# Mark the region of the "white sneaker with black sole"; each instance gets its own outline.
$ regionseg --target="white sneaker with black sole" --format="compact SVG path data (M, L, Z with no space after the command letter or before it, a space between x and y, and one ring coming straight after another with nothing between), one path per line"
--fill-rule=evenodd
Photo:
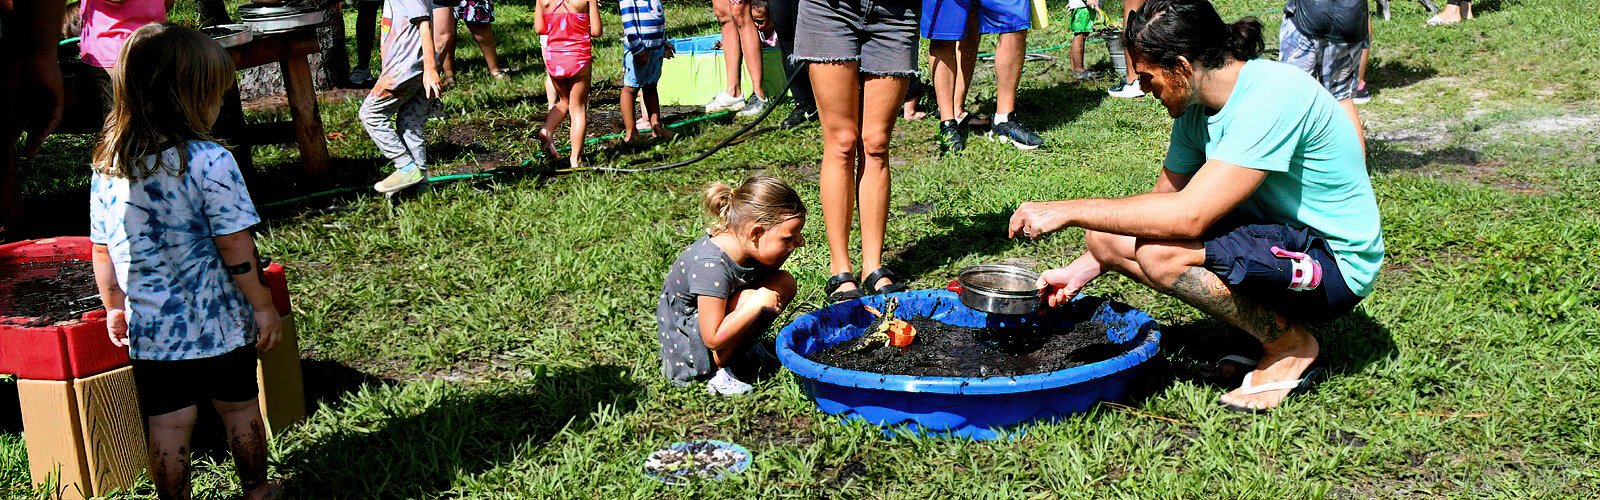
M716 96L711 101L706 104L704 108L707 113L738 110L742 109L746 104L743 98L736 96L732 96L723 91Z

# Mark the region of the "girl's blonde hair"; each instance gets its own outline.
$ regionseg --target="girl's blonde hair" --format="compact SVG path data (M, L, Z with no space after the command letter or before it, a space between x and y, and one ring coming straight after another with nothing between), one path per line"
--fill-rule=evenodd
M103 175L131 179L145 178L161 167L159 160L145 164L139 160L190 140L211 140L210 133L214 120L209 112L221 103L224 95L234 84L234 68L230 56L213 40L200 32L171 23L158 23L139 28L126 42L112 76L114 103L93 156L94 168ZM188 164L186 149L179 148L181 163L173 167L180 176Z
M735 189L721 182L714 182L707 187L704 194L703 208L714 222L710 232L716 234L750 223L769 227L793 218L804 217L808 211L797 193L783 181L771 176L758 174L747 179Z

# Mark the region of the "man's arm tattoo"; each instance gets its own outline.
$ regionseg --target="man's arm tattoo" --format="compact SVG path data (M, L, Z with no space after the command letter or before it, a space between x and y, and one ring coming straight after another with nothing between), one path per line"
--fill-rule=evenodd
M1190 267L1175 280L1171 287L1174 296L1210 315L1224 320L1233 325L1246 331L1265 343L1276 341L1285 334L1288 326L1276 313L1244 297L1233 294L1216 275L1200 267Z

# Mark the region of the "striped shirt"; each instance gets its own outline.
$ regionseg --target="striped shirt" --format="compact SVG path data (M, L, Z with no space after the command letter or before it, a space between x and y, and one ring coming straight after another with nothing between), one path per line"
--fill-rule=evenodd
M623 47L630 53L637 53L647 48L662 46L666 41L664 11L661 0L619 0L619 7L623 28Z

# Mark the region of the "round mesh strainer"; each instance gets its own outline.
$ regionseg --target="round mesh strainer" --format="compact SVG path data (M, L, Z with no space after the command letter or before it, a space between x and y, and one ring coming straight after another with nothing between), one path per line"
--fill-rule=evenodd
M959 276L960 281L963 287L987 292L1011 295L1036 295L1040 289L1037 285L1040 274L1023 268L1007 265L979 265L969 267L962 270Z

